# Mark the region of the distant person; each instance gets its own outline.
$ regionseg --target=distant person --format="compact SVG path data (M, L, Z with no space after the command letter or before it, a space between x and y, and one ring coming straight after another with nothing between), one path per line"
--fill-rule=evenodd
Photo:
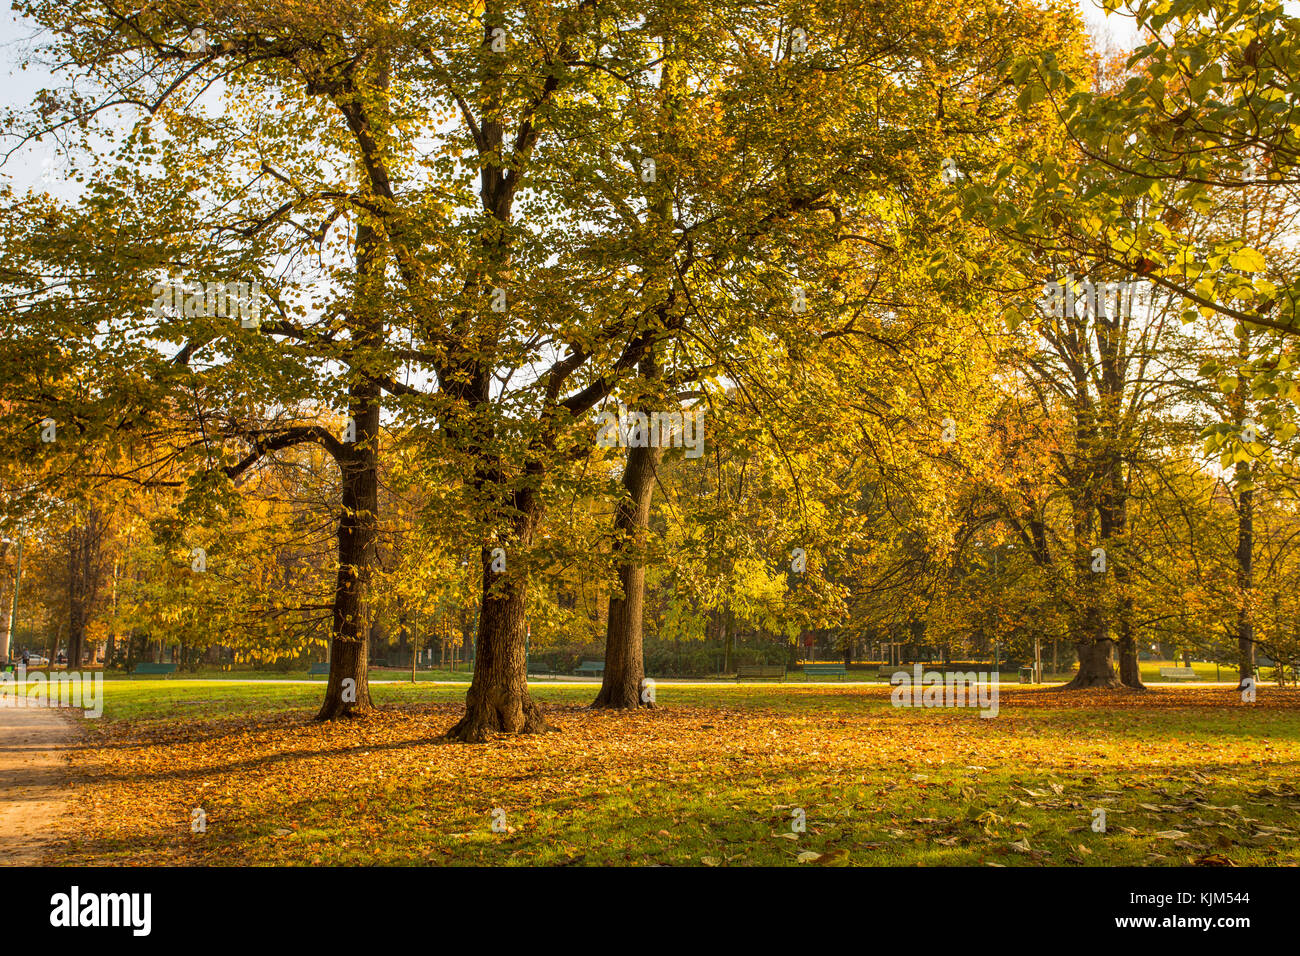
M24 648L22 652L21 658L24 669L28 666L30 659L30 654L28 649Z

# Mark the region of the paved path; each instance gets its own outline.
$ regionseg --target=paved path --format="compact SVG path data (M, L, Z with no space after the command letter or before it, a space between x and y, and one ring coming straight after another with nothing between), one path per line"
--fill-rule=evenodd
M71 799L65 753L72 743L74 733L66 715L53 708L16 706L11 703L0 703L0 865L30 865L40 863L46 847L62 830L62 819Z

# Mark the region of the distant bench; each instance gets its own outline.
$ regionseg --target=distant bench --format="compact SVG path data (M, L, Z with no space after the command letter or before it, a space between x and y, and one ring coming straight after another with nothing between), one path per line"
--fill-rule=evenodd
M311 676L328 675L330 671L330 666L329 662L318 662L310 665L308 673Z
M605 661L593 661L589 660L582 662L576 670L577 675L585 674L602 675L605 668Z
M163 675L175 673L177 669L177 664L173 662L169 663L140 663L134 666L132 673L139 675Z
M803 672L806 677L815 676L838 676L843 677L847 675L847 669L843 663L807 663L803 665Z
M758 678L756 679L773 678L783 679L786 675L786 665L755 664L751 665L740 664L737 669L737 679Z
M527 669L527 673L531 674L546 675L553 675L554 671L548 664L539 662L540 663L529 663Z
M1195 672L1192 668L1184 667L1162 667L1158 670L1161 678L1182 679L1193 679L1197 676Z

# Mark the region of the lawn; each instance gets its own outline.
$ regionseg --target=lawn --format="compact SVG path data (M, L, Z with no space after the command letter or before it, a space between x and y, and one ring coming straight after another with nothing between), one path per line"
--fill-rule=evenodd
M109 682L103 719L80 722L84 743L72 760L79 785L73 834L52 862L87 864L635 864L710 865L797 864L934 865L1300 864L1300 692L1264 686L1255 705L1226 688L1159 688L1143 693L1081 695L1012 686L1002 688L999 716L982 720L974 710L894 708L887 688L789 684L729 687L659 684L656 709L631 715L586 710L595 687L534 686L560 732L475 745L447 744L438 735L455 721L465 690L426 684L376 686L371 693L382 711L364 720L323 726L313 722L320 686L168 680ZM206 833L191 833L191 813L206 812ZM1106 809L1106 833L1090 829L1096 808ZM791 830L799 810L807 821L805 833Z
M311 680L324 684L326 675L309 675L304 668L281 672L273 669L253 669L245 667L231 671L204 666L193 672L183 672L172 675L134 676L119 670L111 670L105 673L105 680L227 680L256 681ZM878 677L879 667L874 667L854 670L845 677L819 675L807 678L796 668L788 672L786 680L804 683L837 683L845 681L886 682ZM468 683L472 676L472 665L459 664L455 670L442 666L417 670L416 682L432 681ZM1237 681L1237 671L1235 667L1204 662L1192 662L1197 681ZM1165 683L1158 673L1161 667L1183 667L1182 661L1144 661L1139 665L1143 682ZM373 681L410 681L410 668L375 667L369 672ZM1045 668L1044 680L1048 682L1066 682L1073 676L1071 672L1051 673ZM1002 670L999 677L1003 683L1018 683L1018 671ZM540 682L549 679L567 680L574 679L572 673L532 677ZM695 681L734 680L733 674L722 677L708 676L681 679ZM48 671L48 668L31 668L29 672ZM910 670L912 665L899 665L899 669Z

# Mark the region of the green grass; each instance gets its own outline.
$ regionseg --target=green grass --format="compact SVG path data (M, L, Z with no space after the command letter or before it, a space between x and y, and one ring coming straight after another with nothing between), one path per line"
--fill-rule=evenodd
M476 745L451 744L439 738L463 707L464 687L398 684L371 688L380 712L367 719L322 725L311 720L321 696L319 685L170 681L120 681L107 686L104 720L85 722L88 743L81 788L82 834L67 843L64 859L97 864L640 863L735 865L795 863L803 850L824 854L820 862L913 865L1172 865L1217 854L1241 864L1299 864L1300 693L1262 687L1259 705L1244 705L1229 689L1163 689L1140 694L1082 696L1007 687L997 719L982 719L973 711L893 708L887 689L758 684L737 687L660 684L656 710L629 715L587 710L596 688L535 685L532 692L563 731ZM210 815L208 832L191 835L188 814L198 805ZM1091 832L1092 810L1106 808L1108 832ZM510 832L493 833L490 817L502 807ZM806 833L791 832L793 809L806 813Z

